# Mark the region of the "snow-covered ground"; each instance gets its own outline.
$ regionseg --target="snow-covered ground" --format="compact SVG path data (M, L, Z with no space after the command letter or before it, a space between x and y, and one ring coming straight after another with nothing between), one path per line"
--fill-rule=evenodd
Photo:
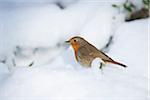
M83 1L71 0L70 2L55 0L49 4L47 0L35 3L35 1L31 2L22 0L22 2L16 3L2 0L0 4L0 76L0 100L51 100L148 100L148 34L148 19L139 20L131 22L123 22L124 14L118 14L117 10L112 8L110 5L117 2L114 0L100 2L98 1L93 2L89 0L87 1ZM110 46L107 54L118 61L125 63L128 67L125 69L115 65L107 64L102 71L98 69L96 60L92 63L92 68L87 69L82 67L75 61L73 49L63 42L76 35L80 35L96 46L97 48L102 49L107 43L110 37L113 36L113 42ZM58 1L65 8L63 9L58 5Z

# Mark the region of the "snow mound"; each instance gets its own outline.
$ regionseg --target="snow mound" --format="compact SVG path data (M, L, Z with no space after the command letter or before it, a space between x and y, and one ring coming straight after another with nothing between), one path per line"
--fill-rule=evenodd
M109 8L107 8L109 5L102 6L100 2L96 3L81 1L70 6L63 10L54 4L49 5L45 4L41 6L37 5L11 7L9 8L1 7L0 20L2 23L0 30L0 96L1 100L34 100L32 99L41 100L67 100L65 99L74 100L114 100L146 100L148 93L148 58L148 23L147 19L126 23L115 22L121 26L114 24L112 18L114 13L117 13ZM104 46L111 35L113 36L113 41L107 54L115 60L126 64L129 67L125 68L116 65L108 64L101 71L99 68L100 59L95 59L92 64L92 68L84 68L77 63L75 59L73 49L68 47L62 46L64 41L75 35L80 35L100 49ZM11 73L6 69L7 65L13 66L15 72ZM36 65L30 66L33 60ZM17 65L14 67L14 59ZM103 13L102 11L107 11Z

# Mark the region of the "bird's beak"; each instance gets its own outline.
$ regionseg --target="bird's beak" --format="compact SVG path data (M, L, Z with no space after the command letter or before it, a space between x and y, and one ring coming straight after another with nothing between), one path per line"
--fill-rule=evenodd
M65 43L70 43L69 39L68 41L65 41Z

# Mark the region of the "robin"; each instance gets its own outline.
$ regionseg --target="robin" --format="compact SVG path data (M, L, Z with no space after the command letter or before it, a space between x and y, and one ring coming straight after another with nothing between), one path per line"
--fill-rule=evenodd
M65 42L70 43L74 50L75 56L76 59L78 63L85 67L91 67L92 62L95 58L99 58L103 61L102 62L100 65L100 69L102 69L103 64L108 63L110 63L122 66L123 67L127 67L127 66L121 63L114 60L101 51L99 50L94 46L87 41L83 38L78 36L76 36L72 38L68 41Z

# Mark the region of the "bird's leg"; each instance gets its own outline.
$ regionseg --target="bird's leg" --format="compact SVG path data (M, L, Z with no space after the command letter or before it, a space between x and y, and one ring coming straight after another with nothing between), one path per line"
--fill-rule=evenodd
M100 67L99 67L102 71L103 64L104 63L100 62Z
M102 62L100 62L100 66L99 69L101 70L101 74L103 74L103 69L104 63Z
M103 70L103 68L105 65L105 63L104 62L100 62L100 66L99 69Z

